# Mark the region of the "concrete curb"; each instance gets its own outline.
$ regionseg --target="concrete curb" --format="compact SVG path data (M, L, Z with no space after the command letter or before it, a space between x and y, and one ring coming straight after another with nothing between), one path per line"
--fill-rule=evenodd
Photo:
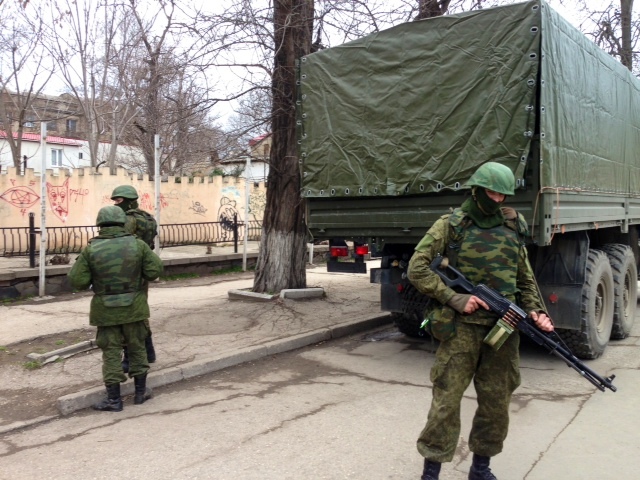
M354 334L365 330L382 326L391 323L391 317L388 313L347 322L284 338L218 355L206 357L180 366L165 369L150 373L148 379L148 386L152 388L169 385L187 379L203 375L248 362L257 360L268 356L290 351L310 345ZM103 398L105 393L104 387L100 386L67 395L57 399L56 406L61 415L67 415L89 407ZM134 387L133 382L127 382L121 385L121 392L123 396L133 394ZM14 428L20 428L24 425L19 425Z
M298 299L303 298L319 298L324 296L325 292L323 288L319 287L313 287L315 288L293 289L283 289L280 293L280 298Z
M267 302L275 299L279 296L275 295L265 294L252 292L248 290L233 289L228 291L228 296L229 300L243 300L263 302Z

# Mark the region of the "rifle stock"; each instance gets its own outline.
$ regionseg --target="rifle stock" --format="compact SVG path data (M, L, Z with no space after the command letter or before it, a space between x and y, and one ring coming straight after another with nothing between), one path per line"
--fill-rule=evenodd
M449 265L445 257L438 255L431 263L430 268L451 288L464 291L476 296L486 302L492 311L499 315L503 327L509 326L517 329L528 338L562 360L600 390L604 392L606 387L615 393L617 389L612 383L616 375L604 378L585 365L567 348L554 340L549 333L539 330L525 311L498 292L482 284L474 285L457 269Z

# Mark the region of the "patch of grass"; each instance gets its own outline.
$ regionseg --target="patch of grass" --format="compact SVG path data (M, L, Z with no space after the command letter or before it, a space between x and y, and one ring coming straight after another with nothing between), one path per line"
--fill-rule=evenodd
M32 361L28 361L24 363L23 362L23 367L28 370L34 370L38 369L42 367L42 365L40 362L33 360Z
M164 276L161 276L160 279L164 281L171 281L187 279L192 278L199 278L200 276L199 274L195 273L182 273L180 274L176 274Z
M241 266L233 266L235 267L231 267L223 269L215 270L211 272L211 275L221 275L233 273L242 273L243 271ZM255 266L248 266L246 271L253 271L255 270Z
M8 351L7 347L3 346L0 346L0 352L8 352Z
M55 343L55 345L60 346L64 345L67 343L63 340L57 340Z
M24 296L15 298L5 298L0 300L0 304L4 304L5 305L9 304L13 304L29 300L35 297L37 295L28 295Z
M242 267L240 266L235 266L233 267L225 268L217 270L212 271L211 274L214 275L221 275L233 273L238 273L242 272Z

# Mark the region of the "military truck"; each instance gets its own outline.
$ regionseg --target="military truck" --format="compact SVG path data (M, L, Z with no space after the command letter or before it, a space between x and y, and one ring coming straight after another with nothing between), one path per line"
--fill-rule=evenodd
M525 216L531 234L526 248L546 306L566 344L581 358L600 357L610 340L628 337L636 315L640 214L640 81L613 58L606 54L542 0L538 0L407 23L300 58L299 78L298 127L303 191L306 201L308 227L315 241L329 240L331 255L329 270L367 273L364 257L368 253L381 256L380 267L370 271L371 281L381 285L381 310L392 312L399 329L408 335L421 335L422 312L429 299L418 293L407 280L406 269L414 248L436 219L462 203L469 190L465 183L481 164L493 160L509 167L515 175L518 190L506 203Z

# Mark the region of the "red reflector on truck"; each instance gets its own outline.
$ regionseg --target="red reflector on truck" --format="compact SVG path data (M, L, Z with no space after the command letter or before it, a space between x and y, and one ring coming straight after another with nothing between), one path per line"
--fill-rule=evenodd
M356 255L367 255L369 252L368 245L360 245L362 246L357 246L355 247L355 251Z
M333 257L344 257L349 255L348 248L349 247L331 247L330 250L330 255Z

